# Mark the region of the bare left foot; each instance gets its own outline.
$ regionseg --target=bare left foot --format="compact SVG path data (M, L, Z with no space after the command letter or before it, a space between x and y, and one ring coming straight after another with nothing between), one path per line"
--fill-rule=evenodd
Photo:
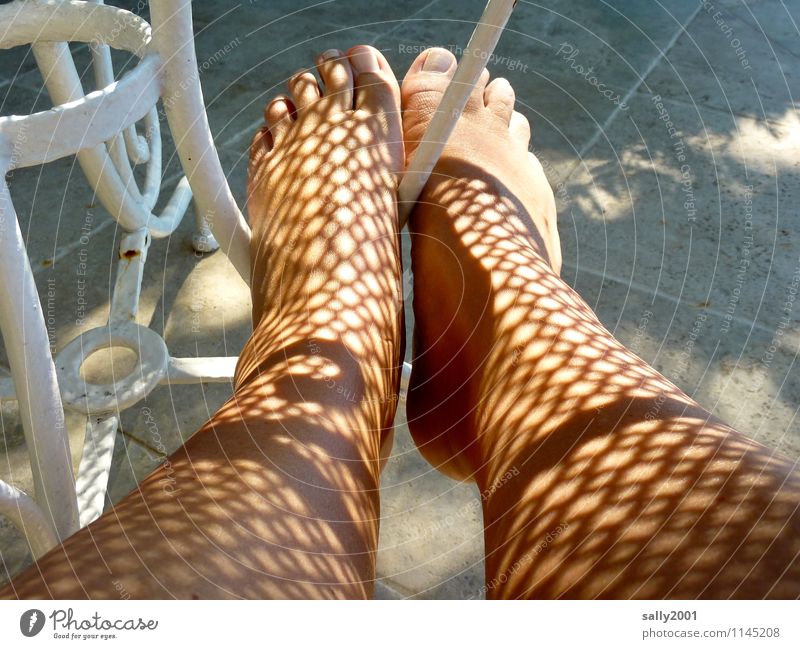
M234 395L191 439L112 510L56 548L0 592L0 597L119 598L115 577L124 578L124 589L134 598L315 597L369 597L374 583L378 532L380 451L394 416L402 355L399 242L397 233L396 174L404 164L398 85L384 58L373 48L360 46L345 55L336 51L318 62L324 93L311 73L299 73L289 81L291 97L278 97L265 108L267 122L252 144L248 207L252 228L254 334L240 356Z

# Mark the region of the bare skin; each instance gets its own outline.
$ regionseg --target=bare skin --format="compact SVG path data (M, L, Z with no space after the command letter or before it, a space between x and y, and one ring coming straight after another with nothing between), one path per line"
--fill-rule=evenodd
M559 275L560 255L553 197L540 164L527 150L531 127L513 110L514 96L507 82L482 77L410 221L415 282L415 361L408 407L411 430L422 453L449 476L476 481L484 497L487 597L797 597L800 592L800 482L790 463L720 423L616 341ZM325 92L306 74L290 81L291 98L272 101L251 150L250 217L253 228L253 334L238 364L235 395L189 442L116 507L19 576L0 597L117 597L119 584L134 597L368 597L373 587L379 514L378 477L388 444L402 354L399 257L395 204L396 174L413 152L454 69L455 59L443 49L421 54L402 84L402 135L399 113L400 91L382 55L361 46L319 65Z
M416 321L415 349L408 405L409 426L421 453L450 476L477 481L483 497L486 556L486 596L492 598L751 598L800 596L800 480L792 463L724 425L615 340L581 298L559 278L560 261L553 196L540 165L527 151L530 129L523 117L513 112L514 94L507 82L483 75L410 221ZM405 78L402 90L407 156L424 130L455 67L454 57L445 50L430 50L419 57ZM424 70L423 66L443 70L439 75Z
M372 48L360 47L318 62L324 93L311 73L301 73L289 80L290 97L279 97L265 108L266 124L252 144L248 209L253 232L253 335L240 355L233 397L176 453L111 510L13 580L0 597L41 598L118 598L120 585L133 598L369 598L373 588L378 529L380 453L394 415L402 355L400 262L395 200L397 177L404 162L397 82L384 57Z

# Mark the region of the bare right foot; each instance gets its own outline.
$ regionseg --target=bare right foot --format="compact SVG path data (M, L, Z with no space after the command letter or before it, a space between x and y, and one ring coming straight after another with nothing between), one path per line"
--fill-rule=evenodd
M456 478L475 480L482 494L485 533L487 598L660 598L797 597L800 583L800 478L792 464L721 423L612 337L585 302L558 277L559 258L553 197L540 166L527 152L528 124L513 111L513 92L502 79L486 85L487 74L477 86L448 146L410 219L416 325L413 368L407 408L410 429L420 450L433 465ZM401 86L406 146L411 152L436 109L456 62L443 49L422 53Z
M470 402L470 376L482 360L470 353L469 339L478 334L483 313L489 303L489 291L480 289L501 260L490 252L502 241L512 249L558 274L562 265L554 197L539 160L528 149L532 130L526 118L514 109L515 93L508 81L500 77L489 82L489 73L484 70L409 222L413 243L412 258L415 280L415 355L408 408L410 429L423 455L443 472L462 479L471 477L476 467L462 454L472 441L470 414L465 406ZM433 48L420 55L409 70L402 86L403 127L407 158L411 159L456 69L456 59L448 50ZM477 264L472 268L465 267L452 252L458 248L471 250ZM444 294L438 289L445 285L464 289ZM449 281L428 282L443 273L451 275ZM435 320L425 317L436 313Z

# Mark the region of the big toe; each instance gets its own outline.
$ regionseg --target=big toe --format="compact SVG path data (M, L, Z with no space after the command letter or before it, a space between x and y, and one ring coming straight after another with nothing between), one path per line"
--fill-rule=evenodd
M360 45L350 49L348 55L354 76L354 104L356 109L365 109L377 113L391 114L397 120L400 109L400 89L395 75L383 54L373 47L365 45Z
M430 48L421 53L412 64L402 83L401 90L403 117L403 129L408 144L418 141L438 107L442 97L454 74L457 66L456 57L450 52L442 48Z

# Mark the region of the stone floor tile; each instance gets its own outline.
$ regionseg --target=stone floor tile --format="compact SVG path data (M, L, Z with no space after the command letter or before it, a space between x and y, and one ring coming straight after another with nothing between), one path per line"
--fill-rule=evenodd
M577 276L576 290L592 305L601 320L622 343L653 366L702 405L733 427L794 459L800 458L800 424L796 417L800 387L800 374L797 369L796 358L800 348L800 337L785 335L737 321L726 327L724 316L694 303L673 301L646 289L632 288L625 283L584 273Z
M479 495L476 486L458 483L437 472L419 455L408 432L404 410L401 406L396 423L394 448L382 478L381 532L378 559L378 575L417 597L450 599L482 596L483 576L483 535Z
M796 290L800 244L792 235L793 205L800 169L794 153L800 140L795 128L796 118L769 127L764 123L715 111L700 110L680 102L654 102L651 96L639 93L631 103L630 115L612 124L603 138L586 154L566 184L559 219L565 263L571 268L564 277L587 270L658 291L687 302L703 304L734 319L755 320L764 326L775 328L784 316L797 323L800 309L784 308L788 292ZM681 132L672 138L660 115L667 115Z
M716 108L720 110L768 120L780 119L794 112L800 87L800 73L797 68L800 51L796 25L800 17L800 6L797 2L765 3L731 3L726 8L709 1L707 8L701 9L686 33L682 34L666 58L647 79L645 89L662 96Z

